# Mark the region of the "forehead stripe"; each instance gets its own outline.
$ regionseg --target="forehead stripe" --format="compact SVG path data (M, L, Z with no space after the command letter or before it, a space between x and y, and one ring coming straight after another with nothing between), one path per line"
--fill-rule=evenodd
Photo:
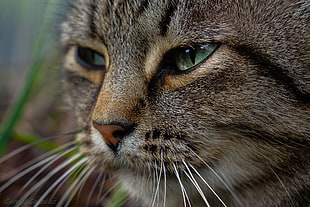
M169 26L170 23L175 11L176 11L177 7L177 2L173 1L171 2L169 2L169 4L167 8L166 7L165 12L163 16L163 17L159 23L160 33L161 36L166 36Z

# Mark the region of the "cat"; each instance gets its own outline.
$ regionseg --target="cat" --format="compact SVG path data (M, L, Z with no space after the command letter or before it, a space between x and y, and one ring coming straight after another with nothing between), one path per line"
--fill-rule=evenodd
M178 207L182 206L277 207L310 207L310 138L310 110L309 103L310 81L309 38L310 2L305 0L266 0L262 1L248 0L156 0L75 0L66 14L66 18L61 25L61 42L65 53L63 62L64 89L69 106L75 111L77 120L82 130L77 136L80 153L85 156L80 162L87 165L86 171L92 169L114 174L137 207L160 206Z
M106 171L114 172L126 191L143 206L240 206L262 207L309 206L310 175L309 160L310 115L309 98L310 87L309 70L309 17L310 1L298 1L270 0L261 1L247 0L233 0L229 1L211 0L135 1L77 0L67 16L67 20L62 25L62 44L67 48L64 60L65 87L69 101L76 112L79 123L84 129L77 139L82 143L81 152L86 155L89 164Z

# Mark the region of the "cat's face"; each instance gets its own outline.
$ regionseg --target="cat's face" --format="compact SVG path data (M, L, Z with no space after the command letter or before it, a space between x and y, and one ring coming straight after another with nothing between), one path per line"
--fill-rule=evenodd
M309 70L309 61L306 44L309 36L307 18L303 9L308 3L293 3L281 1L265 1L260 4L255 1L130 1L80 0L75 3L62 26L62 41L67 48L64 64L66 79L65 84L71 104L84 131L77 137L82 144L81 150L88 158L90 164L99 166L103 170L115 172L131 193L150 204L154 200L174 206L181 205L187 194L191 202L198 205L203 203L202 190L210 203L221 204L219 197L229 206L258 204L256 199L246 199L256 194L267 201L275 194L274 203L280 202L280 197L286 193L285 188L280 189L270 180L277 180L278 169L295 173L293 177L306 173L293 165L299 155L303 161L309 156L305 148L309 135L309 110L308 104L309 80L305 78ZM270 192L263 193L264 187L257 186L257 181L267 185ZM246 191L254 186L258 188L251 193ZM160 193L156 196L157 185Z

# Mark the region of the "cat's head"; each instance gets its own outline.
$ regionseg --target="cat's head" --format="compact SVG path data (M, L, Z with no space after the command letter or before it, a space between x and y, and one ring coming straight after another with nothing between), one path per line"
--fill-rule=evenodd
M251 186L258 180L279 170L294 172L294 176L301 173L294 164L299 158L306 161L305 146L309 144L309 43L309 14L304 11L310 4L305 2L271 1L259 2L246 0L226 1L132 1L78 0L69 12L66 20L62 25L62 41L66 48L64 63L66 81L65 85L71 105L75 110L81 126L84 130L79 136L79 140L82 144L81 151L89 158L89 162L104 170L116 172L121 180L129 186L134 194L152 195L157 183L153 183L155 177L165 174L165 180L169 193L182 196L182 187L178 186L180 174L185 189L194 189L191 173L198 179L201 175L205 180L196 181L202 185L202 191L210 191L209 186L200 183L207 182L214 189L220 189L220 192L234 191L226 194L228 199L237 200L245 196L234 188L242 185ZM199 194L188 190L189 197Z

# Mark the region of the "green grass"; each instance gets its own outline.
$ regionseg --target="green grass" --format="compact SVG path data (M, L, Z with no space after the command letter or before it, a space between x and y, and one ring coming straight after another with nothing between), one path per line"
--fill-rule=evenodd
M45 51L45 46L48 41L51 37L48 27L52 24L51 19L52 14L54 7L51 0L48 0L46 3L45 14L43 22L40 29L39 34L35 42L32 53L31 58L31 62L30 67L28 71L25 84L16 102L12 106L9 111L4 121L1 125L0 142L0 155L4 154L7 148L10 138L11 138L15 128L22 115L25 105L30 96L32 90L34 86L43 63L44 59L42 55ZM26 5L24 0L25 7L20 8L26 8L30 5ZM25 15L21 15L22 18Z
M109 206L114 207L120 207L124 204L127 199L128 195L127 194L121 187L122 186L117 186L112 193L112 196L111 197Z

